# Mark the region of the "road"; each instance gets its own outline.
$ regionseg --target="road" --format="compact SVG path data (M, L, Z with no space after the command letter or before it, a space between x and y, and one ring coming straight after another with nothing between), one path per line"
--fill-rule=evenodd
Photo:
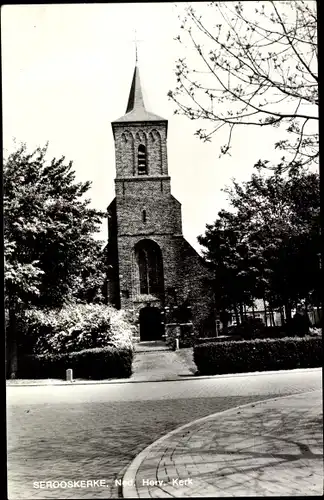
M9 499L38 498L116 498L119 492L114 479L120 478L130 461L143 449L155 440L179 426L198 418L243 404L272 397L322 389L322 369L298 370L268 374L229 376L178 381L114 384L57 386L7 387L7 414ZM101 486L89 482L87 488L82 488L77 482L75 488L54 488L54 481L93 481L102 481ZM34 482L48 481L47 489L35 488Z

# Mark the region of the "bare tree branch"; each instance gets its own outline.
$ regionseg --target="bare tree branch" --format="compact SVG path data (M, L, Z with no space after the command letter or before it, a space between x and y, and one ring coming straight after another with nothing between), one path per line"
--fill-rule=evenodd
M292 5L288 2L272 0L264 3L214 2L209 3L210 15L199 15L190 3L187 7L180 26L199 59L191 65L188 57L178 59L176 72L178 84L174 90L169 92L169 97L175 102L178 111L191 119L202 120L211 125L211 130L199 129L196 134L204 140L209 140L224 124L229 127L229 144L222 147L222 154L229 151L233 133L234 125L274 126L285 125L287 132L298 136L296 143L284 139L275 146L288 152L293 163L314 161L318 160L318 133L313 134L309 125L318 121L317 31L315 3L301 1ZM178 36L180 44L182 37Z

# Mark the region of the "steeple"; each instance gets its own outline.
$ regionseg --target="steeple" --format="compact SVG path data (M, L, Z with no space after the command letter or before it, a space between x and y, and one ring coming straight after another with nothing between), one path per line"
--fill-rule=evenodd
M130 91L126 110L126 114L120 118L114 121L113 123L128 122L141 122L162 121L166 122L167 120L148 111L145 106L142 89L140 78L139 69L136 63L135 67Z
M137 108L137 110L145 110L145 106L144 101L141 85L139 71L139 70L136 64L134 71L129 97L126 112L126 114Z

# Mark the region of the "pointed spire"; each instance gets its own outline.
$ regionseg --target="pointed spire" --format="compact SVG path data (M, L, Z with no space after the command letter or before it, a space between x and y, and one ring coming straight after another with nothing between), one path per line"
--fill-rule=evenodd
M140 78L139 69L136 63L135 67L129 95L128 102L125 115L114 122L130 122L153 121L168 121L163 118L150 112L146 110L143 94Z
M144 101L143 94L141 86L139 70L136 64L134 71L130 92L126 112L126 114L134 110L145 110L145 106Z

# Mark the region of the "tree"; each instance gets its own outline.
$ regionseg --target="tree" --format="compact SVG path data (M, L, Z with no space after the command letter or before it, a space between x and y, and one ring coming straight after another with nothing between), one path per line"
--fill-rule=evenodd
M319 178L318 174L302 172L285 177L276 172L273 176L264 177L259 170L258 174L253 174L251 180L240 185L234 181L232 188L226 189L233 207L254 253L262 280L264 284L263 297L274 306L286 305L286 316L290 317L290 308L301 300L311 301L311 297L316 295L318 288L319 261L317 256L320 250L319 236L320 230L320 211Z
M75 182L75 173L72 169L72 162L65 164L65 158L46 160L47 145L29 154L24 143L4 161L4 231L5 253L5 306L8 312L8 324L7 332L10 336L8 347L12 352L12 371L15 372L17 341L17 322L23 310L32 305L58 307L75 296L83 300L95 296L94 290L89 294L91 277L95 277L95 288L103 285L104 275L102 267L99 272L96 264L100 258L102 243L95 240L93 236L99 229L104 213L89 207L90 200L83 198L90 188L91 182L79 183Z
M295 2L278 1L254 2L211 2L202 16L192 5L187 6L181 21L182 34L176 37L182 45L188 43L191 54L186 45L186 57L178 59L176 66L177 86L168 95L177 105L175 113L183 114L193 120L202 120L208 128L200 128L196 133L203 141L211 140L212 135L224 127L228 129L228 141L221 148L221 153L225 154L230 150L233 132L236 126L285 127L288 137L277 142L275 147L288 153L288 157L283 156L281 168L294 168L318 161L318 86L316 1L302 1ZM192 51L196 57L194 61L190 62Z
M214 265L216 272L214 286L219 310L236 310L238 303L240 307L240 315L242 320L242 304L250 305L254 298L263 298L269 305L271 309L285 307L286 317L290 318L292 308L301 302L318 306L320 290L320 269L318 256L320 249L320 216L319 178L317 174L299 171L298 175L283 176L278 173L266 177L259 172L252 175L250 181L240 184L234 180L232 186L225 189L228 195L232 212L220 211L214 225L207 225L205 235L197 239L206 248L205 255Z
M107 257L107 246L102 248L102 241L93 241L88 252L84 255L84 259L82 263L81 271L80 275L76 275L72 297L83 303L106 303L107 270L108 266Z
M250 281L250 276L246 271L246 261L248 253L248 247L246 243L245 233L239 223L238 217L234 214L227 211L223 210L219 212L218 217L213 225L207 225L205 235L198 237L198 242L207 249L203 252L206 259L214 265L215 277L212 284L214 289L215 305L221 317L225 317L227 312L234 311L238 322L243 320L243 305L251 305L252 296L251 292L252 288Z

